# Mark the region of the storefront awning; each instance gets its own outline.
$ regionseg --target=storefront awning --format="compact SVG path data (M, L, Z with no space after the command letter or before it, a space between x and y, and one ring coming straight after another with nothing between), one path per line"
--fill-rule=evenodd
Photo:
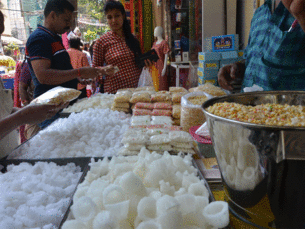
M18 45L20 45L24 44L23 41L20 40L13 37L5 36L1 36L1 38L2 42L7 44L10 43L14 43Z

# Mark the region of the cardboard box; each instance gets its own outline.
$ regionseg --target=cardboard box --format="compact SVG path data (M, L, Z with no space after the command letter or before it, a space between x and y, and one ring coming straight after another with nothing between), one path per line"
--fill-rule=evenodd
M199 52L198 57L199 61L217 61L221 60L221 53L213 52Z
M198 68L197 72L198 78L199 83L203 84L207 82L210 82L214 84L215 85L217 85L218 79L218 69L211 69L209 70L201 68Z
M237 60L238 59L237 61L241 61L244 60L243 54L244 56L244 50L240 50L238 51L237 52L238 56Z
M199 78L198 79L198 85L202 85L206 83L210 83L216 86L217 86L217 80L213 79L208 80L210 79L205 79L201 77Z
M230 59L236 59L238 58L238 54L237 51L232 51L228 52L221 52L221 60Z
M217 36L205 38L204 50L207 52L218 52L237 51L239 48L239 35L237 34L229 34L231 35L227 35Z
M220 68L224 67L224 66L240 61L236 58L234 59L225 59L220 61Z
M199 61L199 68L206 70L219 70L220 65L220 61Z

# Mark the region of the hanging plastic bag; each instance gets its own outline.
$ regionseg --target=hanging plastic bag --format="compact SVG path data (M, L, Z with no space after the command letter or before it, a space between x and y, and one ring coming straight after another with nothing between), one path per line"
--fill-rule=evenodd
M140 76L138 84L138 87L151 86L155 86L153 85L153 81L151 75L151 74L148 68L143 68L143 69Z

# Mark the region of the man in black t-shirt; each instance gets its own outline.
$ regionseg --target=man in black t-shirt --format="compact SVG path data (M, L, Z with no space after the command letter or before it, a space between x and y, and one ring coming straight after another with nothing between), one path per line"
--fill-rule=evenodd
M35 88L34 93L34 98L57 86L60 86L77 89L78 80L81 81L92 78L93 79L98 77L104 74L108 74L115 70L112 68L99 68L85 67L77 69L73 69L71 64L69 55L63 45L61 37L58 35L69 31L72 21L74 8L72 4L66 0L48 0L44 12L45 19L44 26L39 25L37 29L30 35L26 45L26 54ZM58 114L48 120L47 120L40 124L40 128L44 128L53 122L53 121L60 116Z

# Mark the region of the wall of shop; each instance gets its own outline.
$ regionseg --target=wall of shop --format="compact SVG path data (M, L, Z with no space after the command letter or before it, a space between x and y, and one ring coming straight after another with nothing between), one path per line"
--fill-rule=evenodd
M258 7L264 4L265 0L253 0L247 1L241 0L237 0L237 13L236 32L239 34L240 38L240 49L244 49L247 46L248 42L249 35L251 23L252 18L255 11Z

